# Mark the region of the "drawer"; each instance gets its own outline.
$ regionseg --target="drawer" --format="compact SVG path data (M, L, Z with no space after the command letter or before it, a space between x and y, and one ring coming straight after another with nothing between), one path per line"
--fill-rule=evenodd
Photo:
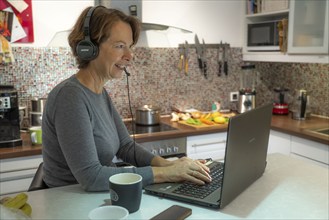
M327 164L329 164L329 146L327 145L308 140L301 138L293 136L292 135L291 149L291 153L293 153L299 155Z
M19 179L30 178L34 176L37 170L38 169L29 169L27 170L23 170L12 172L8 172L0 173L0 182L2 182L14 180Z
M10 181L0 182L0 196L13 193L26 192L28 189L31 183L33 178L31 177L32 178L27 178L14 180Z
M192 158L195 159L202 159L211 158L214 160L223 160L225 155L226 141L227 132L223 132L221 133L209 134L205 135L193 136L187 138L187 155Z
M0 173L8 172L12 172L22 170L34 169L38 168L39 164L43 161L42 156L43 155L37 155L35 156L21 157L17 158L5 159L0 160Z

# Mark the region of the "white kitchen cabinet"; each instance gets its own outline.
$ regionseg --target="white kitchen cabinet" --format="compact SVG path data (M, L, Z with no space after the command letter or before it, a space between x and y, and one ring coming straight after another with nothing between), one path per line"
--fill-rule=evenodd
M279 153L290 156L291 135L286 134L281 132L276 132L278 131L271 130L270 133L268 149L268 153Z
M295 157L324 166L328 168L329 162L329 146L324 144L308 140L294 136L292 136L291 139L291 156Z
M211 158L214 160L224 160L226 144L227 132L221 132L219 133L208 134L204 135L192 136L187 137L187 156L193 159L204 159Z
M42 155L35 155L37 156L19 157L20 158L4 159L0 160L0 195L2 195L27 191L39 165L42 161Z
M253 14L246 14L245 19L244 32L243 61L280 62L290 62L313 63L328 63L329 58L328 54L328 0L312 1L289 0L289 9L278 10L276 11L264 12ZM257 52L251 51L247 51L247 25L250 23L278 20L284 18L289 18L288 31L287 53L268 51L261 51ZM305 5L307 8L308 14L303 13L301 9ZM313 23L314 24L302 25L298 24L305 20L309 23ZM318 13L312 15L313 11L321 7ZM248 6L248 0L246 0L246 5ZM304 44L299 44L304 41Z
M323 166L328 167L329 161L329 146L324 144L298 137L284 133L276 131L271 130L269 142L268 153L279 153L297 158Z
M309 54L329 54L328 41L328 22L329 6L328 8L329 1L325 0L309 1L291 0L290 3L289 21L288 38L288 53Z

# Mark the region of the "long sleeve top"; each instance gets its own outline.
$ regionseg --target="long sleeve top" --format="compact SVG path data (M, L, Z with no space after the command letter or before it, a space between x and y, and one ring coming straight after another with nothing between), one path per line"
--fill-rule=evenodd
M77 183L81 184L82 188L87 191L104 191L109 190L109 177L116 173L131 172L140 174L143 178L143 186L153 183L153 174L150 165L154 155L142 147L131 138L120 116L114 106L106 90L99 94L94 93L79 82L75 75L74 75L59 84L49 93L43 115L42 122L43 153L44 169L44 181L50 187L62 186ZM115 156L120 159L137 167L116 167L112 161Z

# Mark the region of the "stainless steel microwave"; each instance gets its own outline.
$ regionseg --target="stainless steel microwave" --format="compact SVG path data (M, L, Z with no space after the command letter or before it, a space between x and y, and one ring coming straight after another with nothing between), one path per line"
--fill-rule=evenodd
M253 23L248 24L247 49L249 51L278 51L280 50L279 45L279 38L278 21L265 21L267 22Z

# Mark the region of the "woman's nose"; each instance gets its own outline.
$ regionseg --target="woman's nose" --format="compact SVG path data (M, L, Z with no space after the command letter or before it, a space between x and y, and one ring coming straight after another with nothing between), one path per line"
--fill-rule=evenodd
M124 55L124 58L130 61L130 59L131 61L133 57L133 53L132 48L126 48Z

